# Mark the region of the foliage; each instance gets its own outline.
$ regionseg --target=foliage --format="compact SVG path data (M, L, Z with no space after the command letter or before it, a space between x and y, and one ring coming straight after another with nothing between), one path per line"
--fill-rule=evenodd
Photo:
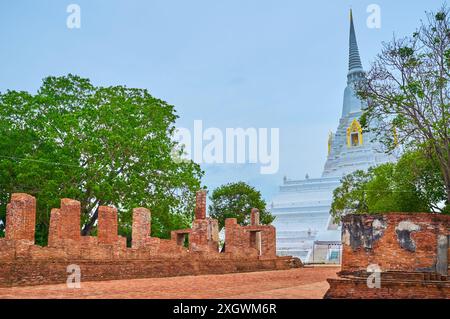
M367 79L358 86L358 94L369 103L362 117L361 121L365 129L374 132L375 138L382 141L389 151L400 145L406 150L420 150L427 155L429 161L437 164L446 193L447 204L450 204L450 85L450 24L449 9L445 5L438 13L427 13L427 19L412 36L400 39L394 38L391 42L383 44L383 49L367 74Z
M266 203L263 199L260 192L251 186L243 182L236 182L223 185L215 189L210 197L211 203L209 207L210 216L218 220L219 224L219 229L223 228L225 224L225 219L230 218L236 218L239 225L249 225L250 221L250 213L252 208L256 208L259 209L260 215L260 220L261 224L270 224L275 218L266 208Z
M366 172L360 170L346 176L341 180L342 184L334 192L331 213L337 223L342 216L350 213L363 214L394 212L447 212L448 208L442 205L446 198L446 191L440 173L438 161L431 161L419 151L405 153L396 164L392 163L383 164L370 169Z
M25 192L37 197L38 206L36 239L38 243L45 244L51 208L59 207L59 198L66 197L81 201L83 235L95 229L98 205L114 205L118 208L121 234L130 235L131 209L140 206L149 207L152 212L153 235L168 237L171 229L188 225L193 215L195 191L200 188L200 179L203 174L198 165L188 161L177 161L172 159L172 150L178 146L172 139L176 117L174 107L150 95L147 90L128 88L123 86L95 87L86 79L71 75L61 77L49 77L43 80L42 85L36 94L14 91L8 91L0 95L0 180L0 219L4 220L6 204L12 192Z
M365 190L367 183L370 179L370 169L368 173L361 170L357 170L351 174L344 176L339 187L334 190L333 195L333 200L331 208L331 214L335 221L335 222L339 222L340 218L350 213L367 213L368 209L366 199L366 194Z

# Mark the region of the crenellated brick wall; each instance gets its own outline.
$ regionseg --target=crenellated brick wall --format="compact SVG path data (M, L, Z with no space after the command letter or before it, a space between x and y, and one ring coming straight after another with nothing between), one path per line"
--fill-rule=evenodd
M132 247L126 247L126 238L118 235L118 222L117 209L113 207L99 206L98 214L97 236L81 236L80 218L81 206L78 201L70 199L61 199L60 208L51 209L48 246L42 247L34 244L36 213L36 199L28 194L13 194L7 207L6 236L0 240L0 286L28 285L65 282L68 275L66 267L71 264L80 265L82 280L105 280L127 278L137 278L220 273L282 269L291 268L291 257L276 257L275 252L275 229L271 226L260 226L256 221L257 213L252 211L252 226L241 227L237 224L226 230L227 242L227 251L221 254L218 249L218 224L216 220L206 216L206 191L198 191L196 201L195 219L190 229L174 231L170 240L151 237L151 212L145 208L134 208L132 220ZM184 247L184 237L189 235L189 248ZM257 244L253 234L260 234L261 244ZM256 247L262 247L259 255ZM241 252L252 252L247 254Z
M342 224L342 241L343 245L342 266L338 279L329 279L330 288L326 294L326 298L450 298L450 283L448 274L449 266L449 256L450 216L438 214L418 213L411 214L391 213L382 215L349 215L344 218ZM380 273L380 280L381 286L372 288L367 283L368 278L372 278L375 271Z

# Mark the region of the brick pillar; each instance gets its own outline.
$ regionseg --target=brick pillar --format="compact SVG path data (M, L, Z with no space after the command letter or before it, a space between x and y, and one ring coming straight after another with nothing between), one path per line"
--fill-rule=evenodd
M260 214L258 209L254 208L252 208L251 213L251 225L254 226L260 225Z
M81 240L80 219L81 209L81 205L79 201L74 200L65 198L66 199L61 199L60 218L60 232L61 238L79 241Z
M234 253L236 241L236 235L235 231L237 226L238 226L236 218L229 218L225 219L225 252Z
M254 232L256 233L252 233L251 240L251 244L257 249L258 253L258 255L262 255L263 250L261 236L261 232ZM260 225L260 214L258 209L254 208L252 208L251 213L251 218L250 218L252 226L256 226Z
M53 209L51 210L50 219L49 231L48 240L48 246L52 247L53 246L57 246L59 242L59 241L62 237L61 232L61 216L60 209Z
M151 228L151 213L148 209L144 208L134 208L133 211L132 235L132 248L137 248L144 247L148 237L150 236Z
M24 240L28 241L32 244L34 244L36 216L36 199L31 195L20 193L13 193L10 202L7 206L6 221L6 232L5 236L7 240Z
M260 232L261 240L261 255L266 256L272 257L276 256L276 231L275 227L271 226L267 228L261 233Z
M196 196L195 219L206 219L206 190L199 190L201 191L197 191Z
M103 244L112 244L118 242L118 226L117 213L117 209L113 207L104 206L100 206L98 210L98 231L97 235L98 239L98 243Z

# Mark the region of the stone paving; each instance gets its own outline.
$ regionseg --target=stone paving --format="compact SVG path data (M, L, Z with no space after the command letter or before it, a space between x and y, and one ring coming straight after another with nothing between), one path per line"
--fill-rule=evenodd
M44 298L84 298L89 299L112 298L130 298L145 299L149 298L170 299L196 299L205 298L254 299L262 298L267 299L281 298L286 299L298 299L302 298L321 299L329 287L326 278L337 278L336 274L341 268L329 266L326 267L309 267L287 270L218 275L210 275L124 280L120 280L97 282L81 282L81 289L70 289L64 284L26 287L0 288L0 299L11 298L25 299Z

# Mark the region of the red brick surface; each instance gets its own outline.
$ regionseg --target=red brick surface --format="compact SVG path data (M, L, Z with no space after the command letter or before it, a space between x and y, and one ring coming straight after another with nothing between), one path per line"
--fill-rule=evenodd
M362 219L363 223L370 233L374 220L383 220L386 226L378 240L373 235L371 239L366 236L363 240L371 240L371 248L364 247L363 244L355 249L349 244L349 240L345 237L355 236L355 231L351 234L351 227L354 227L353 217L349 215L343 223L343 246L342 271L348 271L365 270L371 264L376 264L380 266L383 271L395 270L408 271L434 271L437 259L437 239L439 234L449 235L450 220L450 216L434 214L392 214L378 215L356 216ZM396 229L401 222L407 222L418 226L420 230L411 232L411 238L415 244L415 251L410 251L400 246L400 239L397 234ZM346 226L350 231L346 231Z
M98 209L98 243L105 244L113 244L117 242L118 238L118 222L117 209L112 207L100 206Z
M218 224L217 220L209 218L204 219L197 219L193 221L192 228L190 234L189 240L190 246L189 245L191 251L202 252L206 252L217 253L219 247L218 243L219 237Z
M55 247L59 244L61 237L62 239L61 230L61 216L60 209L51 209L50 220L49 229L48 242L48 246L51 247Z
M79 241L81 236L80 221L81 206L79 201L74 200L65 198L61 200L61 205L60 212L61 216L60 220L61 234L61 238L70 240Z
M26 287L0 288L0 298L87 298L91 299L108 298L152 298L175 299L204 298L220 298L243 299L262 298L266 299L277 298L298 298L318 299L322 298L329 286L325 278L335 278L338 267L322 267L320 268L306 268L286 270L219 275L207 275L161 278L117 280L113 281L87 282L82 280L80 289L68 289L65 284Z
M150 236L151 228L151 215L149 210L145 208L134 208L133 211L132 234L132 248L138 248L145 247L147 242L148 237Z
M7 240L22 240L27 241L33 244L35 239L36 206L36 202L35 198L27 194L18 193L12 195L11 202L7 205L6 220L6 232L5 236Z
M196 200L195 215L195 219L199 220L201 219L205 219L206 217L206 190L201 190L196 193Z
M253 225L259 225L260 223L260 217L259 210L255 208L254 207L251 211L251 219L250 224Z

